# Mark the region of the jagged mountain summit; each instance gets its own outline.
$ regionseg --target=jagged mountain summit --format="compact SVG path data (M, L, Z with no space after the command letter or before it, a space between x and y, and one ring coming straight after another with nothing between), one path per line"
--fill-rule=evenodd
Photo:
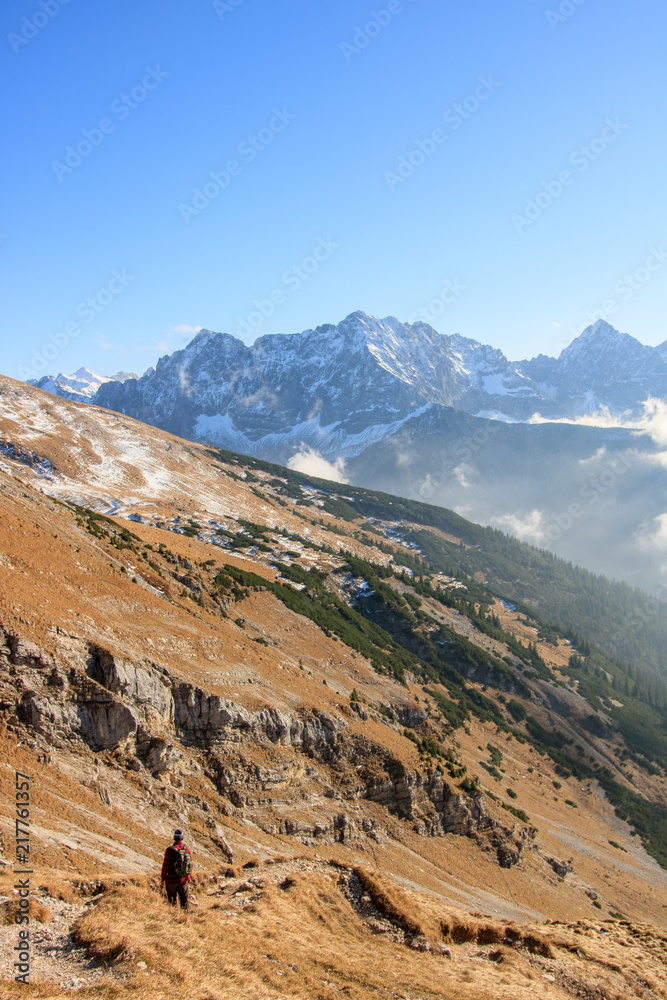
M426 324L405 325L392 317L380 320L357 311L336 326L324 325L300 334L262 336L250 347L228 335L202 330L186 348L160 360L155 370L136 382L101 387L94 402L195 440L206 441L255 455L285 460L304 443L326 455L347 458L359 454L369 445L395 433L403 423L430 406L451 407L470 413L503 413L511 419L527 419L536 409L557 414L563 409L496 350L459 336L443 336Z
M336 326L329 324L298 334L261 336L251 347L229 334L201 330L185 348L163 358L140 378L117 376L104 380L81 369L71 379L47 377L34 384L68 398L94 402L191 439L213 443L250 454L284 461L304 443L328 457L358 456L369 445L390 437L406 422L429 407L447 407L476 416L524 422L537 413L550 418L573 417L605 407L612 413L639 412L644 399L667 396L666 347L649 348L600 320L588 328L555 359L542 356L513 363L498 349L458 335L441 335L426 323L404 324L392 317L381 320L356 311Z
M551 425L551 430L530 423L537 413L552 421L605 409L611 414L641 416L647 398L667 398L667 345L647 347L601 320L588 328L556 358L540 357L511 363L500 350L456 334L447 337L423 322L407 325L392 317L381 320L356 311L336 326L329 324L298 334L267 335L249 346L231 335L202 329L184 349L163 357L141 377L105 379L95 392L80 385L90 374L80 370L68 385L65 376L37 383L40 388L119 412L182 437L312 472L321 460L320 475L440 504L482 523L491 524L595 570L653 590L664 581L660 550L665 470L649 431Z
M393 318L381 320L356 311L336 326L327 324L300 334L263 336L250 347L229 334L201 330L185 348L162 358L140 378L105 380L96 391L68 397L97 404L185 438L314 472L313 462L325 460L318 474L454 508L467 517L503 529L596 571L654 590L664 581L660 543L664 510L664 467L650 434L630 429L531 424L536 413L552 420L588 413L604 407L612 414L641 414L645 399L667 397L667 363L659 348L647 347L601 320L590 326L555 359L543 357L512 363L499 350L459 335L444 336L425 323L406 325ZM72 392L62 378L37 384L62 396Z
M563 406L568 417L595 412L604 406L612 412L636 411L639 403L650 397L664 397L667 392L667 354L664 344L656 348L647 347L629 335L618 331L605 321L599 319L563 350L558 359L543 356L519 363L522 371L538 385L543 392Z

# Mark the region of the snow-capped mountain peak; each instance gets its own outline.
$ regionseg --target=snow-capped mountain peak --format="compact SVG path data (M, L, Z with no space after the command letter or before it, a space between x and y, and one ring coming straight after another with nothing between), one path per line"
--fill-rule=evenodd
M644 347L641 343L628 334L620 332L605 321L600 319L588 327L562 351L559 360L569 365L582 363L592 356L598 357L605 354L623 352L649 352L654 349Z
M56 395L76 401L85 402L92 402L102 384L110 382L123 383L131 379L137 380L136 374L121 372L114 376L101 376L94 373L87 368L83 366L71 375L67 375L62 372L55 376L47 375L38 380L28 380L30 384Z
M605 406L612 412L638 411L646 398L667 396L667 362L657 349L647 347L601 320L587 328L557 359L540 356L529 361L512 362L498 349L458 334L442 335L426 323L404 324L394 317L379 318L356 310L338 324L324 324L299 334L265 334L250 346L231 335L202 329L183 349L163 357L139 379L122 372L112 378L98 376L83 367L71 376L48 377L35 384L58 394L121 411L179 435L284 462L304 444L328 456L360 454L370 441L379 441L430 406L448 407L470 414L524 422L536 413L551 417L573 416Z

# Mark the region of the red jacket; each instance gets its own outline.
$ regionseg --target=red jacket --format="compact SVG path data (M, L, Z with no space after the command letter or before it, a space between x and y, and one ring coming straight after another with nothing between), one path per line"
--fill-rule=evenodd
M185 847L183 840L177 841L166 849L163 861L161 873L161 881L173 884L182 884L190 880L190 875L181 876L174 874L174 866L178 857L178 852L184 848L189 856L191 856L190 848Z

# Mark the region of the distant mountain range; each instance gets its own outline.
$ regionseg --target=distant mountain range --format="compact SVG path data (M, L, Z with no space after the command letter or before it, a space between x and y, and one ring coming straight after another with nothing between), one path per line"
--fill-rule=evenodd
M52 394L75 401L84 402L94 402L96 394L102 384L113 381L122 383L129 379L137 380L138 376L133 373L120 372L111 377L96 375L85 367L81 367L72 375L66 375L62 372L55 376L49 375L37 380L29 380L29 383Z
M588 328L556 358L542 356L513 363L499 350L459 335L443 336L425 323L404 324L393 318L380 320L356 311L336 326L326 325L299 334L263 336L250 347L231 335L203 330L183 349L163 358L141 378L122 372L108 379L81 369L72 376L48 376L32 384L57 394L111 408L177 434L267 458L286 457L304 442L327 456L352 457L369 445L396 432L398 426L428 406L449 407L475 416L523 422L538 413L547 418L578 417L606 407L612 414L638 414L646 398L667 396L667 342L652 349L601 320Z
M114 410L185 438L284 464L308 472L451 507L473 520L494 525L592 569L650 588L658 586L667 572L662 543L667 512L667 477L659 445L649 434L633 429L576 426L553 422L589 415L604 408L614 417L639 418L646 400L667 398L667 341L654 349L600 321L589 327L558 356L511 362L498 349L458 335L441 335L425 323L408 324L355 312L336 326L326 325L299 334L263 336L250 347L229 334L201 330L185 348L162 358L140 378L123 373L104 379L82 369L69 378L62 375L32 383L57 394ZM535 421L538 414L552 422L547 427Z

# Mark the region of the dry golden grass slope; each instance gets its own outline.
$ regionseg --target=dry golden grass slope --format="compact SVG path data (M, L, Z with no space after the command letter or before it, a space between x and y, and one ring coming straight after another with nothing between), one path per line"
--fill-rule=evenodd
M550 759L474 718L465 730L444 728L432 700L412 677L406 688L374 670L369 661L259 587L221 595L213 579L227 565L276 580L275 561L330 571L343 563L339 550L369 558L369 548L350 535L355 526L286 499L263 471L250 478L209 451L114 413L75 404L0 378L0 742L4 766L0 771L0 895L14 903L14 770L31 774L31 890L55 920L31 923L34 945L31 997L60 997L74 990L95 998L400 997L664 997L667 876L618 817L595 782L558 778ZM187 917L169 910L155 891L162 854L174 825L184 826L195 852L197 907ZM391 713L433 738L493 796L466 794L421 754ZM11 982L11 953L17 928L0 928L4 996L25 995L25 987ZM228 539L243 530L240 519L266 527L266 546L230 550ZM483 769L490 743L503 754L500 781ZM556 672L568 651L550 646L543 651ZM452 625L483 645L488 640L451 615ZM92 522L80 507L113 514L109 521ZM510 612L502 612L507 629L526 627ZM614 759L600 740L592 749L607 763ZM527 823L502 808L503 803L525 810ZM374 561L389 563L390 552L374 551ZM192 538L179 532L193 522Z

